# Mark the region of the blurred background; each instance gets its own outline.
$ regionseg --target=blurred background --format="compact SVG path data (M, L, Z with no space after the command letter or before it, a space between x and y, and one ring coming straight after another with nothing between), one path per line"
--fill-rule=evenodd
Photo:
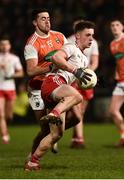
M90 103L86 115L87 122L102 122L109 121L107 114L107 110L109 103L112 91L115 83L113 79L114 66L114 62L113 58L110 53L109 48L109 44L113 37L110 31L109 24L111 19L115 17L122 19L124 18L124 0L63 0L0 0L0 35L5 34L9 35L12 45L13 49L12 49L14 53L18 55L21 59L22 64L25 70L25 62L23 54L24 46L26 42L28 36L33 32L33 28L31 20L31 10L38 7L44 7L48 8L51 12L51 17L52 29L56 30L61 32L67 37L72 34L72 24L75 18L81 16L85 19L93 21L96 24L95 37L98 42L100 54L99 61L100 61L99 66L96 72L100 80L95 88L95 95L94 99ZM33 115L32 117L33 112L31 110L28 106L28 100L24 100L27 101L26 107L25 105L26 110L22 117L20 121L31 122L35 121ZM26 92L26 81L25 79L24 84L21 82L16 82L17 86L17 93L21 92L20 91L20 87ZM19 115L16 108L15 114ZM14 119L17 122L18 117ZM21 87L24 85L25 87Z

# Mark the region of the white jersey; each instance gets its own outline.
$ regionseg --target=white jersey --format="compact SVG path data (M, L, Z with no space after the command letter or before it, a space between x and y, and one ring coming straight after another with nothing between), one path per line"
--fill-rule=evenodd
M7 54L0 53L0 66L3 66L1 65L5 66L5 68L1 68L0 71L0 90L15 90L15 83L14 79L5 80L4 77L9 77L13 75L14 75L15 71L18 71L22 69L22 67L19 57L15 55L10 53L5 53Z
M90 64L90 59L91 55L99 55L98 45L96 40L94 38L91 45L89 48L87 48L83 51L86 56L88 60L88 64ZM76 40L75 35L71 35L71 36L67 38L68 42L73 43L74 43L74 45Z
M71 43L66 43L68 44L63 45L62 49L63 49L66 54L67 54L68 62L69 63L73 65L75 66L73 67L80 68L86 68L88 64L88 61L86 57L76 45ZM75 82L76 77L71 73L67 71L60 69L57 72L57 74L61 75L66 80L67 84L71 84L74 80Z

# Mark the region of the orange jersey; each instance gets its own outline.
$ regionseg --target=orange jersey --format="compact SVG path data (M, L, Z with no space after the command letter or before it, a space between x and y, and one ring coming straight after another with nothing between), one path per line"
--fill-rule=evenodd
M124 37L120 38L122 39L117 40L113 40L110 44L110 49L113 56L115 57L116 61L116 70L118 74L118 81L120 82L124 82Z
M27 59L31 59L34 58L38 59L38 66L43 67L49 66L51 64L50 59L54 52L62 47L62 45L66 43L67 41L65 37L62 33L54 31L50 31L49 35L46 37L42 37L35 32L35 33L30 36L26 44L24 53L26 61ZM41 76L36 76L31 79L30 82L30 86L35 89L39 89L42 81L43 81L45 75L39 75Z

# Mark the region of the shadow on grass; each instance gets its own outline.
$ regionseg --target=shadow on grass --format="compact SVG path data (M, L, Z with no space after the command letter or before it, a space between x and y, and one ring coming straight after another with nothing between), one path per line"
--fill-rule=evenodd
M119 146L115 145L111 144L113 145L103 145L104 148L113 149L124 149L124 146Z

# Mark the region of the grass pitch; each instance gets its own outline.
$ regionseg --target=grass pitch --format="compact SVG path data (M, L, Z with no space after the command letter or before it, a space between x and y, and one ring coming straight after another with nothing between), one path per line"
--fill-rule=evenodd
M124 148L118 149L111 147L119 138L117 130L113 124L85 124L85 134L86 148L81 150L69 149L70 142L72 129L66 131L63 137L59 143L59 153L55 155L49 152L45 155L41 161L42 170L38 172L24 172L23 167L25 160L26 156L30 150L32 140L35 135L38 131L39 127L35 125L11 126L9 128L11 136L11 143L7 145L0 144L0 178L3 179L70 179L112 179L110 178L119 179L124 178Z

